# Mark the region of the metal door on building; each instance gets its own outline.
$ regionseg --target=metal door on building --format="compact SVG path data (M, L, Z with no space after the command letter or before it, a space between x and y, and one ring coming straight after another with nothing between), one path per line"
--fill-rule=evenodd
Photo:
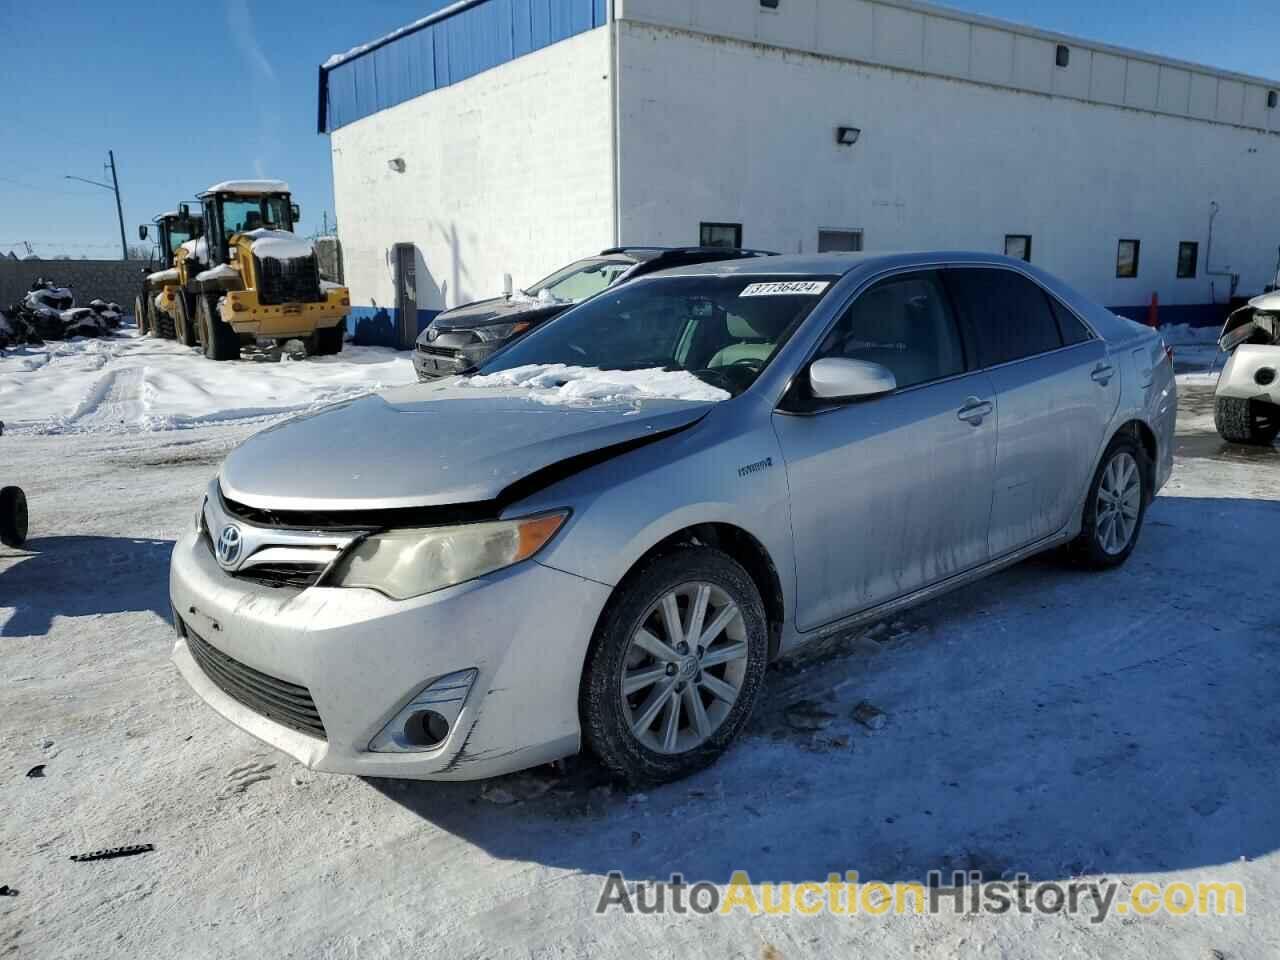
M398 345L401 349L411 349L418 335L416 279L416 248L412 243L398 243L394 248L396 311L396 334Z

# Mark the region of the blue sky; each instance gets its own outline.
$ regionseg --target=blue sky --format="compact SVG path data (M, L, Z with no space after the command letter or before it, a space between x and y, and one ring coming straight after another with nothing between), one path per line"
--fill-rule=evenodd
M39 255L119 256L114 206L110 192L62 178L67 174L103 180L107 148L116 150L129 241L135 241L137 225L219 179L263 176L288 179L305 211L301 229L311 233L333 209L328 138L315 133L317 67L328 55L376 37L444 5L444 0L208 0L201 4L89 0L0 0L0 161L0 254L29 240ZM1273 0L1157 0L950 0L950 6L1094 39L1280 80L1280 4ZM171 16L174 10L192 12L202 31Z

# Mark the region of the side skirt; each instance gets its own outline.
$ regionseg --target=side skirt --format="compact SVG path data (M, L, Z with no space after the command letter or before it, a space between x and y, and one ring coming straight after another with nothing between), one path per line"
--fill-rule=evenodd
M811 641L825 638L863 624L878 621L898 612L925 602L984 578L989 575L1071 540L1077 534L1069 526L1051 536L1024 546L1009 554L938 582L803 633L797 633L783 643L779 653L785 654Z

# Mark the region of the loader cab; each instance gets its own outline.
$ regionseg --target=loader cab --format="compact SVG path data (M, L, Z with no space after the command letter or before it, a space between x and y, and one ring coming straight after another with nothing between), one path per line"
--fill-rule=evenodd
M293 232L298 213L298 207L291 202L291 196L287 189L271 189L258 192L241 188L221 189L214 187L200 195L203 221L206 226L211 264L227 264L229 257L229 239L236 233L265 229Z
M156 230L156 240L160 261L165 269L173 267L176 252L179 246L184 243L202 236L204 231L204 220L199 212L189 213L184 217L179 211L161 215L153 220Z

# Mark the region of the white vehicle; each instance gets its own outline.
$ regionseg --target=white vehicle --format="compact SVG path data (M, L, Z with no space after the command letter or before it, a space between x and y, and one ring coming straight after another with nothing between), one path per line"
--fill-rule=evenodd
M1222 437L1231 442L1270 446L1280 431L1280 387L1277 383L1277 372L1280 368L1280 289L1254 298L1228 317L1219 339L1219 347L1230 356L1220 376L1215 393L1215 426Z

